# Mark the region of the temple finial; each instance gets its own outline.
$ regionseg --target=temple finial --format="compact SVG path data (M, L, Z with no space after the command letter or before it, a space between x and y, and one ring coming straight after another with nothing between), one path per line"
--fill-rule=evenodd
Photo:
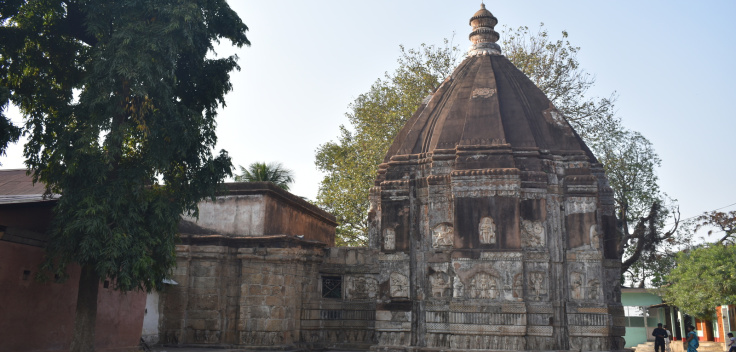
M470 24L472 28L469 38L472 44L468 54L469 56L480 55L501 55L501 51L500 46L496 43L499 39L499 34L493 29L498 22L497 18L493 16L493 14L485 8L485 5L482 1L481 8L470 19Z

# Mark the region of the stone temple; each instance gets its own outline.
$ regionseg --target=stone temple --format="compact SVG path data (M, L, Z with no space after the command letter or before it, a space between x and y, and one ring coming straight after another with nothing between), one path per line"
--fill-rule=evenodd
M203 204L200 219L187 219L182 228L183 243L178 248L178 266L172 278L179 284L168 288L161 296L160 338L162 343L280 348L286 350L349 349L380 351L623 351L624 319L621 303L613 195L599 162L546 96L504 56L498 44L497 19L483 6L470 18L472 45L466 59L422 104L400 132L380 166L370 197L369 248L334 248L334 217L279 189L265 185L235 184L215 201Z
M378 258L380 289L376 330L379 334L379 350L394 350L387 346L405 346L409 349L556 350L612 350L624 348L621 337L624 332L619 293L619 261L616 254L615 219L612 193L600 164L573 129L542 92L502 54L494 27L498 20L484 6L470 19L472 44L467 58L423 103L399 133L381 165L371 196L371 246L381 249Z

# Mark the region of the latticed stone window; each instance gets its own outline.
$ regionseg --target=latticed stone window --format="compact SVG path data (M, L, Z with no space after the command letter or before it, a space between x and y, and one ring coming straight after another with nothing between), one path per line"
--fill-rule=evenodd
M325 298L338 298L338 299L342 298L342 276L322 276L322 297Z

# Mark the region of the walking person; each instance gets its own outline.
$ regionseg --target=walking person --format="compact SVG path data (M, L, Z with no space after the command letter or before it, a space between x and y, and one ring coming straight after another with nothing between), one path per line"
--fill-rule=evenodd
M653 331L651 335L655 337L654 352L665 352L665 340L668 336L667 331L663 327L663 323L658 323L656 328Z
M695 331L695 327L691 325L687 327L687 352L697 352L697 348L699 347L699 343L698 339L697 334Z
M729 338L729 342L727 346L729 348L728 352L736 352L736 337L734 337L734 334L729 332L728 334L727 334Z

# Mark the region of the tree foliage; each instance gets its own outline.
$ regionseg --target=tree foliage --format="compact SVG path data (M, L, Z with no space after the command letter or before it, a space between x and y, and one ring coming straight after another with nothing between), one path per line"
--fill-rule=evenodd
M726 245L736 244L736 211L725 212L715 211L710 211L699 216L694 219L695 224L694 231L696 232L701 229L710 228L707 232L708 235L718 234L720 238L717 242Z
M644 285L646 280L655 280L655 284L663 282L663 276L671 266L673 255L672 246L675 242L679 215L676 209L671 209L671 204L666 195L659 188L656 168L660 166L661 161L651 142L638 132L621 128L595 144L594 151L603 165L609 182L614 192L620 242L619 254L622 258L622 273L628 272L630 281ZM664 223L669 219L674 219L674 226L664 231Z
M574 46L568 40L568 32L562 31L560 39L552 39L542 23L535 32L525 25L514 29L503 26L501 46L506 57L539 87L585 141L592 148L622 128L619 119L615 115L615 106L616 94L611 94L609 98L591 97L588 91L595 85L596 79L582 68L577 58L580 47Z
M21 129L10 121L4 113L8 106L10 97L10 90L6 87L0 86L0 156L4 156L6 153L7 146L11 143L17 142L21 133Z
M213 43L226 38L236 46L249 45L245 33L247 28L224 0L192 0L154 1L112 0L108 1L63 0L59 1L10 1L0 3L0 84L8 92L10 101L19 107L24 117L23 131L29 136L23 154L35 180L45 184L49 193L63 194L56 205L44 269L63 276L69 264L76 263L82 266L76 332L80 331L80 319L91 316L92 332L97 302L85 302L82 297L91 300L100 278L109 278L119 290L152 289L166 277L175 261L174 247L178 221L183 212L196 212L197 201L213 194L218 183L231 173L231 161L225 150L214 156L216 108L224 104L224 96L231 88L229 73L237 68L236 57L219 58L213 55ZM93 337L75 334L72 350L90 350Z
M715 307L719 305L736 304L736 272L733 267L736 262L736 246L717 243L681 252L677 256L676 261L677 265L670 273L670 285L664 288L664 297L667 302L674 305L687 314L703 319L709 319L713 316Z
M456 65L459 49L445 40L445 46L422 45L417 49L405 49L402 45L397 69L391 73L387 73L373 84L368 92L360 95L349 107L350 111L346 114L350 126L340 125L340 135L337 141L325 143L318 148L316 155L316 166L326 174L321 183L317 197L317 204L336 215L339 225L337 229L337 244L342 245L362 245L366 243L368 200L369 189L373 184L378 166L382 161L395 136L418 107L420 101L433 91L445 77L449 75Z
M257 162L250 164L247 169L240 165L241 174L235 176L235 180L239 182L254 182L258 181L271 182L277 186L285 190L289 191L289 186L293 181L293 171L289 169L284 168L281 163L274 163Z

